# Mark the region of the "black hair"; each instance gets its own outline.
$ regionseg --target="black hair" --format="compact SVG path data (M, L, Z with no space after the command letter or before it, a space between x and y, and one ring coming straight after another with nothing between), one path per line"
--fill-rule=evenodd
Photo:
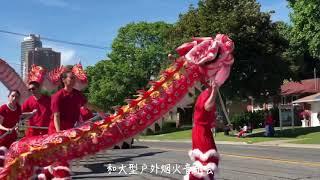
M20 98L21 95L19 91L17 90L11 90L8 95L8 97L14 92L16 92L19 96Z
M41 85L37 82L35 81L31 81L27 84L29 85L33 85L37 88L41 87L39 86Z

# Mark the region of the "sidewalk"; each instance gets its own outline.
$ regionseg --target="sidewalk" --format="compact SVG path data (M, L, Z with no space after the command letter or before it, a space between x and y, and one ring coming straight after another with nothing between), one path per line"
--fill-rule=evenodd
M258 146L269 146L284 147L301 148L305 148L320 149L320 144L296 144L290 143L288 142L296 141L296 139L292 140L277 140L273 141L261 142L257 143L249 144L245 142L241 142L223 141L215 141L216 144L220 144L235 145L239 145ZM179 141L169 140L154 140L140 139L137 141L144 142L162 142L181 143L191 143L191 140L183 140Z
M298 144L290 143L288 142L298 141L295 139L291 140L279 140L263 142L253 144L253 145L264 146L272 146L285 147L302 148L307 148L320 149L320 144Z
M177 143L190 143L192 142L190 138L190 140L154 140L144 139L140 139L136 141L141 142L162 142ZM215 141L216 144L231 144L244 145L248 144L245 142L240 142L224 141Z

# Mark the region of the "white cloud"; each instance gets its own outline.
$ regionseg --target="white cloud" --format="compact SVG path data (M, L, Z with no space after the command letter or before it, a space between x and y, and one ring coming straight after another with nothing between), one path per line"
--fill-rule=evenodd
M60 50L57 50L61 52L61 64L63 65L72 64L75 60L76 59L75 56L75 51L70 49L64 49Z
M52 48L54 51L62 53L61 54L61 65L70 65L75 64L79 62L79 60L76 55L76 51L74 49L62 46L60 46L53 44L43 44L43 47L46 48Z

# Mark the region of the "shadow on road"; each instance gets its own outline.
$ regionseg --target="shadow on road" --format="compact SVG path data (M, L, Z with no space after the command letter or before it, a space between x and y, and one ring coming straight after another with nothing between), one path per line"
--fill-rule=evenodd
M134 145L133 144L132 149L143 149L150 148L148 146L144 146Z

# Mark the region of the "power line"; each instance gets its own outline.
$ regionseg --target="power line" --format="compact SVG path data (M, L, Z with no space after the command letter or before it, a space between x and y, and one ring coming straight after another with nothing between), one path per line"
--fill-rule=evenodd
M0 30L1 33L5 33L14 35L23 36L29 36L24 34L12 32L3 30Z
M48 41L56 42L59 43L68 44L72 45L85 47L98 49L107 50L105 49L110 49L110 47L105 47L89 44L74 42L62 40L55 39L51 38L43 37L41 35L41 39ZM26 34L20 33L10 31L2 30L0 28L0 33L4 33L18 36L28 37L30 35Z

